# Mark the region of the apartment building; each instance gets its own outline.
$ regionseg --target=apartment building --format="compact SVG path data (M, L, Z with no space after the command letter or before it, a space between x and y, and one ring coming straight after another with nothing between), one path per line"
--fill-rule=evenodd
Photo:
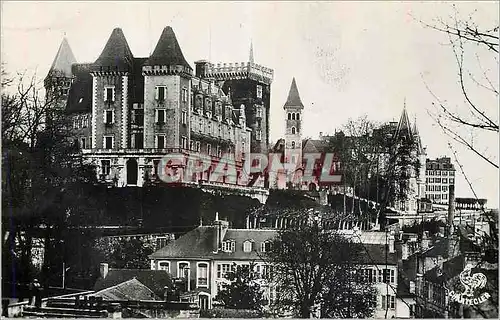
M447 204L449 199L448 198L449 188L451 185L455 185L455 168L449 157L440 157L442 158L430 159L426 159L426 197L435 203L442 204Z

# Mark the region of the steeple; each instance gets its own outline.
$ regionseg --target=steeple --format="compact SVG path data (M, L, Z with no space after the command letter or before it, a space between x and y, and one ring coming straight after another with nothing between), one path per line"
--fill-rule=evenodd
M297 107L304 108L303 104L301 101L295 78L293 78L290 89L289 93L288 98L284 106L285 107Z
M192 71L191 67L185 59L179 44L176 38L175 34L173 30L170 26L164 27L164 29L153 52L153 53L144 65L151 66L157 65L166 66L182 66L188 70Z
M48 73L47 78L52 77L72 77L72 73L71 69L73 64L77 62L67 40L65 36L61 43L57 53L50 69Z
M249 57L249 61L250 63L254 63L254 59L253 46L253 41L251 41L250 50Z
M97 67L111 67L114 72L116 70L121 71L127 71L131 69L133 62L133 55L130 49L123 32L120 28L115 28L112 32L101 54L94 64Z
M406 108L406 103L404 103L404 105L402 113L396 130L395 137L399 136L402 131L406 131L409 137L413 136L412 135L412 130L408 115Z

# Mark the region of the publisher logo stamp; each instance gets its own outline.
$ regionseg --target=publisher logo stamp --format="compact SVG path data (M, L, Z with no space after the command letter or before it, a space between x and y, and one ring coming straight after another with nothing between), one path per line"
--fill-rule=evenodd
M460 273L459 278L461 283L465 289L464 291L460 292L450 291L449 295L451 300L462 304L469 305L476 305L480 304L484 302L490 298L490 293L485 292L478 294L477 292L485 287L487 280L486 276L482 273L477 273L471 274L472 267L471 265L467 265L464 270Z

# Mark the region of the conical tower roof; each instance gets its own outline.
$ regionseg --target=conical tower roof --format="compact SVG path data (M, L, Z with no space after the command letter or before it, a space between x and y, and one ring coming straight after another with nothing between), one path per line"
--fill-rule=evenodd
M288 98L284 106L285 107L299 107L304 108L303 104L300 98L299 92L297 87L295 78L293 78L290 89L289 93Z
M94 66L101 67L110 67L114 70L125 71L131 69L133 62L133 55L130 49L123 32L120 28L115 28L112 32L99 58L95 61Z
M62 42L60 46L50 69L48 73L47 77L57 76L58 77L72 77L72 71L71 69L73 64L77 62L66 38L63 38Z
M406 132L410 138L411 136L412 138L412 130L408 115L406 108L406 106L404 106L399 122L397 128L395 135L396 137L400 135L402 132Z
M164 29L152 54L145 64L149 66L160 65L180 65L192 70L191 66L188 63L184 57L181 49L174 32L170 26L164 27Z

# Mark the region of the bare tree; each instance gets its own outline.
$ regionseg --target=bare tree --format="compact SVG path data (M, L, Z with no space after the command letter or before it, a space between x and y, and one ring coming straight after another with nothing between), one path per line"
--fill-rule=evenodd
M455 141L463 145L494 167L498 169L498 160L489 154L476 143L479 135L491 134L497 136L499 131L498 114L498 99L499 91L498 87L499 67L498 60L499 38L499 26L497 21L492 26L480 26L474 19L474 12L466 19L460 17L457 9L453 4L453 14L447 19L438 18L432 23L420 21L424 26L445 34L453 51L455 62L457 67L458 85L463 98L463 107L453 106L448 102L440 97L426 85L428 90L435 100L434 110L428 110L429 114L444 132ZM484 100L488 94L490 101Z

